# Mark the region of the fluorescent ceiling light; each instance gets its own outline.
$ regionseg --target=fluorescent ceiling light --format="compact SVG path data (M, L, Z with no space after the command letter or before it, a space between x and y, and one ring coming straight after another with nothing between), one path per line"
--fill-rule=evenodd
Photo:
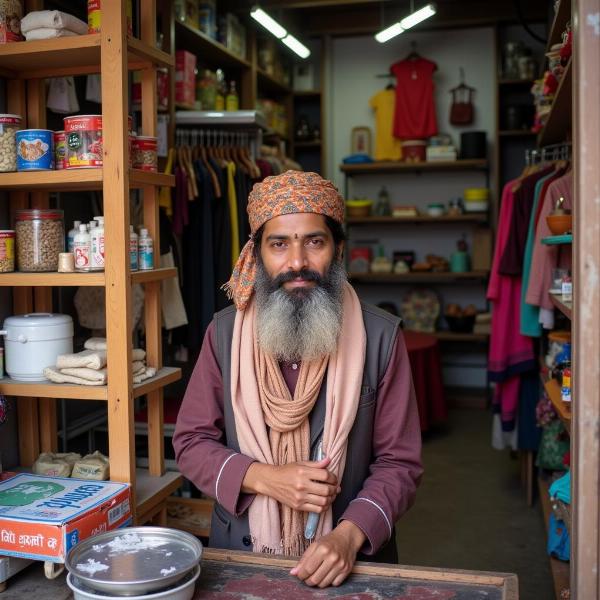
M400 25L406 30L412 27L436 14L436 9L434 4L428 4L400 21Z
M299 56L304 59L308 58L311 54L310 50L294 37L290 34L289 34L280 41L287 46Z
M381 31L375 35L375 38L378 42L383 43L402 33L408 29L413 27L419 23L436 14L436 8L435 4L427 4L427 5L404 18L400 21Z
M279 39L283 38L287 35L287 31L282 26L263 10L255 6L250 12L251 16L273 35Z
M384 43L396 36L400 34L405 30L399 21L391 26L381 31L375 35L375 39L380 43Z

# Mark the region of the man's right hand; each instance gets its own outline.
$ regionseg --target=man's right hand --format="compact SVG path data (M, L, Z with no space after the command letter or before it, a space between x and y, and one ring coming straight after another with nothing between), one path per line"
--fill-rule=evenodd
M256 462L250 465L242 483L242 492L251 493L266 495L295 510L309 512L322 513L331 505L340 490L336 476L326 469L331 460L327 457L319 462L311 461L297 462L279 466L275 466Z

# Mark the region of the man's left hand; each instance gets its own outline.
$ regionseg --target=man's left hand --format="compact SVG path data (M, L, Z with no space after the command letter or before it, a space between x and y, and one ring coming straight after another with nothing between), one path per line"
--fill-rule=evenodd
M323 588L330 585L339 586L351 572L356 560L356 554L363 544L366 538L363 532L352 522L345 520L329 533L310 545L303 555L299 562L290 572L308 585Z

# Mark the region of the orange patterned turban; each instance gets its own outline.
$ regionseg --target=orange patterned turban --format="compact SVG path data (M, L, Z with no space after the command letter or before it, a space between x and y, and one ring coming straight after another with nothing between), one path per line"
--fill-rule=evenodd
M247 208L252 236L242 250L229 281L224 287L228 295L234 302L238 310L244 310L251 296L254 287L256 268L254 253L254 236L259 228L266 222L277 216L294 213L315 213L331 217L339 223L343 223L345 207L343 199L334 185L313 172L288 171L280 175L267 177L262 183L255 184L249 196Z

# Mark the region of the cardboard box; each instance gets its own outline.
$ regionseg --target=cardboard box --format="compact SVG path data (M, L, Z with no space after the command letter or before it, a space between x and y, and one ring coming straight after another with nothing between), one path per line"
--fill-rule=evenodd
M131 521L130 486L122 483L53 477L29 474L20 474L0 483L0 554L54 562L63 562L71 548L84 539L103 532L129 525Z
M196 56L188 51L182 50L176 51L176 70L175 91L176 103L182 106L194 109L195 97L195 86Z

